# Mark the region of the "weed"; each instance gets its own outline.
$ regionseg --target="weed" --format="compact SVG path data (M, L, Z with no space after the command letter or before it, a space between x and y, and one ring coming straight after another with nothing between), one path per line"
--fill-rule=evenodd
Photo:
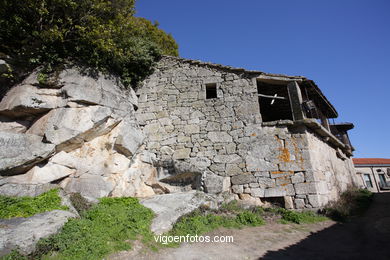
M153 249L163 246L154 242L153 233L149 230L153 215L152 211L139 204L138 200L134 198L102 198L99 204L91 206L78 194L73 194L70 198L81 215L81 219L70 219L64 226L61 232L48 238L42 239L37 243L36 252L28 257L32 259L100 259L111 253L122 250L127 250L131 248L129 240L141 239L149 248ZM281 216L282 223L312 223L328 219L312 212L297 212L279 208L268 208L264 209L259 207L243 208L235 201L220 206L220 210L214 210L207 207L202 207L182 217L174 224L173 229L166 234L172 236L201 235L221 227L230 228L241 228L247 226L259 226L265 224L263 216L271 214L277 216ZM17 253L12 253L3 259L11 260L19 259ZM170 243L166 246L177 246L179 243Z
M342 193L339 200L331 203L323 210L323 213L334 220L343 222L347 221L350 217L362 215L366 210L369 206L372 200L372 194L369 190L352 188Z
M245 209L239 205L237 201L234 201L224 204L217 210L213 210L205 208L196 210L189 214L179 219L174 225L172 230L166 235L177 236L184 236L188 234L193 235L198 235L212 231L220 227L231 228L240 228L246 226L259 226L265 224L263 216L281 216L281 222L284 223L292 223L291 222L299 224L306 223L312 223L327 220L326 216L319 215L313 212L297 212L288 210L281 208L269 208L253 207ZM176 243L172 243L167 246L174 246L179 245Z
M0 219L7 219L15 217L28 217L40 213L57 209L64 210L69 209L65 206L61 206L61 199L58 194L58 189L53 189L40 195L36 197L16 197L0 196Z
M204 208L196 210L182 217L174 224L173 229L166 235L175 236L186 236L187 234L194 235L198 235L206 233L221 227L230 228L241 228L245 226L259 226L265 224L265 222L261 216L262 209L261 211L259 208L245 209L239 206L236 201L232 201L232 202L222 205L219 210L213 210ZM177 246L179 243L171 243L167 246Z
M47 73L41 71L41 73L40 71L37 75L37 80L40 85L46 85L48 81L48 79L49 77Z
M280 222L285 224L290 222L298 224L310 223L314 223L328 220L328 218L324 216L315 213L311 211L306 211L300 212L282 209L280 209L279 212L281 216L281 220Z
M89 210L85 211L81 219L70 219L64 226L61 232L48 238L40 240L37 246L37 250L32 257L38 259L44 256L44 259L94 259L101 259L110 253L117 251L131 249L131 244L125 241L138 239L141 235L144 243L148 244L153 240L153 236L150 230L150 226L153 215L151 211L140 204L136 198L102 198L99 204L92 206Z
M244 209L239 205L237 200L230 201L232 202L222 204L219 210L223 212L223 211L236 213L238 212L242 212Z
M12 252L4 256L0 257L0 260L28 260L28 257L26 256L21 255L18 251L14 250L12 251L10 251Z
M209 213L207 214L199 214L199 212L195 212L187 216L182 217L176 224L175 222L173 229L167 234L174 236L191 234L192 235L198 235L209 232L217 228L222 227L240 227L241 225L237 222L236 222L234 218Z
M236 222L243 225L248 226L257 226L265 224L264 220L259 215L254 213L250 211L244 211L240 213L239 213L236 218Z
M92 205L82 196L81 197L80 193L72 193L70 196L70 200L72 204L77 211L80 215L81 216L89 209L90 209Z

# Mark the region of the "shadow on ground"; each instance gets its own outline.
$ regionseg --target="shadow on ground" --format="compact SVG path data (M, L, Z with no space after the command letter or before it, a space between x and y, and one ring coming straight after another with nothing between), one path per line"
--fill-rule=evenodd
M258 259L306 259L310 260L321 259L365 259L386 260L390 259L390 193L380 193L374 195L373 201L370 207L364 216L354 219L347 223L334 225L319 232L311 234L310 236L298 243L289 247L275 251L268 251L264 256Z

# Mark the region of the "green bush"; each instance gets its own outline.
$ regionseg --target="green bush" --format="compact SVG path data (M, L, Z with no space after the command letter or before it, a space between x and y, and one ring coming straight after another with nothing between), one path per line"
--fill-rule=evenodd
M350 188L341 194L340 198L336 201L329 204L324 210L324 214L333 219L337 221L346 222L350 217L362 215L366 211L370 204L372 200L372 193L366 189L362 189Z
M159 29L157 24L153 24L144 18L134 17L135 9L135 0L84 0L80 1L72 0L28 0L22 1L0 0L0 52L11 56L14 66L20 66L32 68L44 64L47 72L51 71L59 64L70 62L119 75L127 87L130 83L134 85L150 73L154 62L163 54L178 56L178 47L172 36Z
M79 259L92 260L101 259L110 253L117 251L130 249L131 246L128 240L142 239L146 243L151 243L153 236L150 230L150 226L153 215L151 211L140 204L136 198L102 198L99 204L92 206L90 210L86 211L84 215L81 219L70 219L64 226L61 232L48 238L40 240L37 246L37 250L32 257L38 260L43 254L45 259Z
M69 209L65 206L61 206L61 199L58 194L58 189L53 189L40 195L36 197L14 197L0 196L0 219L7 219L15 217L28 217L40 213L57 209L64 210Z
M244 212L239 213L236 218L236 222L246 226L257 226L265 224L264 220L258 215L252 212L248 211L244 211Z

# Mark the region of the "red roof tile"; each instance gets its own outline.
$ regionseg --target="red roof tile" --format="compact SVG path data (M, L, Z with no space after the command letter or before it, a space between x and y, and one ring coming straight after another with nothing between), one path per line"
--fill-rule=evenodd
M353 162L355 165L376 164L380 165L381 164L390 164L390 159L382 158L353 158Z

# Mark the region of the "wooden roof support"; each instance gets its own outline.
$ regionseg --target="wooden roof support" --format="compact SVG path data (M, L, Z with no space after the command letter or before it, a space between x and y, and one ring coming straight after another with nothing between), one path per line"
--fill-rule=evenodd
M295 80L287 85L289 95L291 110L292 110L293 120L301 120L305 118L302 106L303 101L301 92L298 84Z

